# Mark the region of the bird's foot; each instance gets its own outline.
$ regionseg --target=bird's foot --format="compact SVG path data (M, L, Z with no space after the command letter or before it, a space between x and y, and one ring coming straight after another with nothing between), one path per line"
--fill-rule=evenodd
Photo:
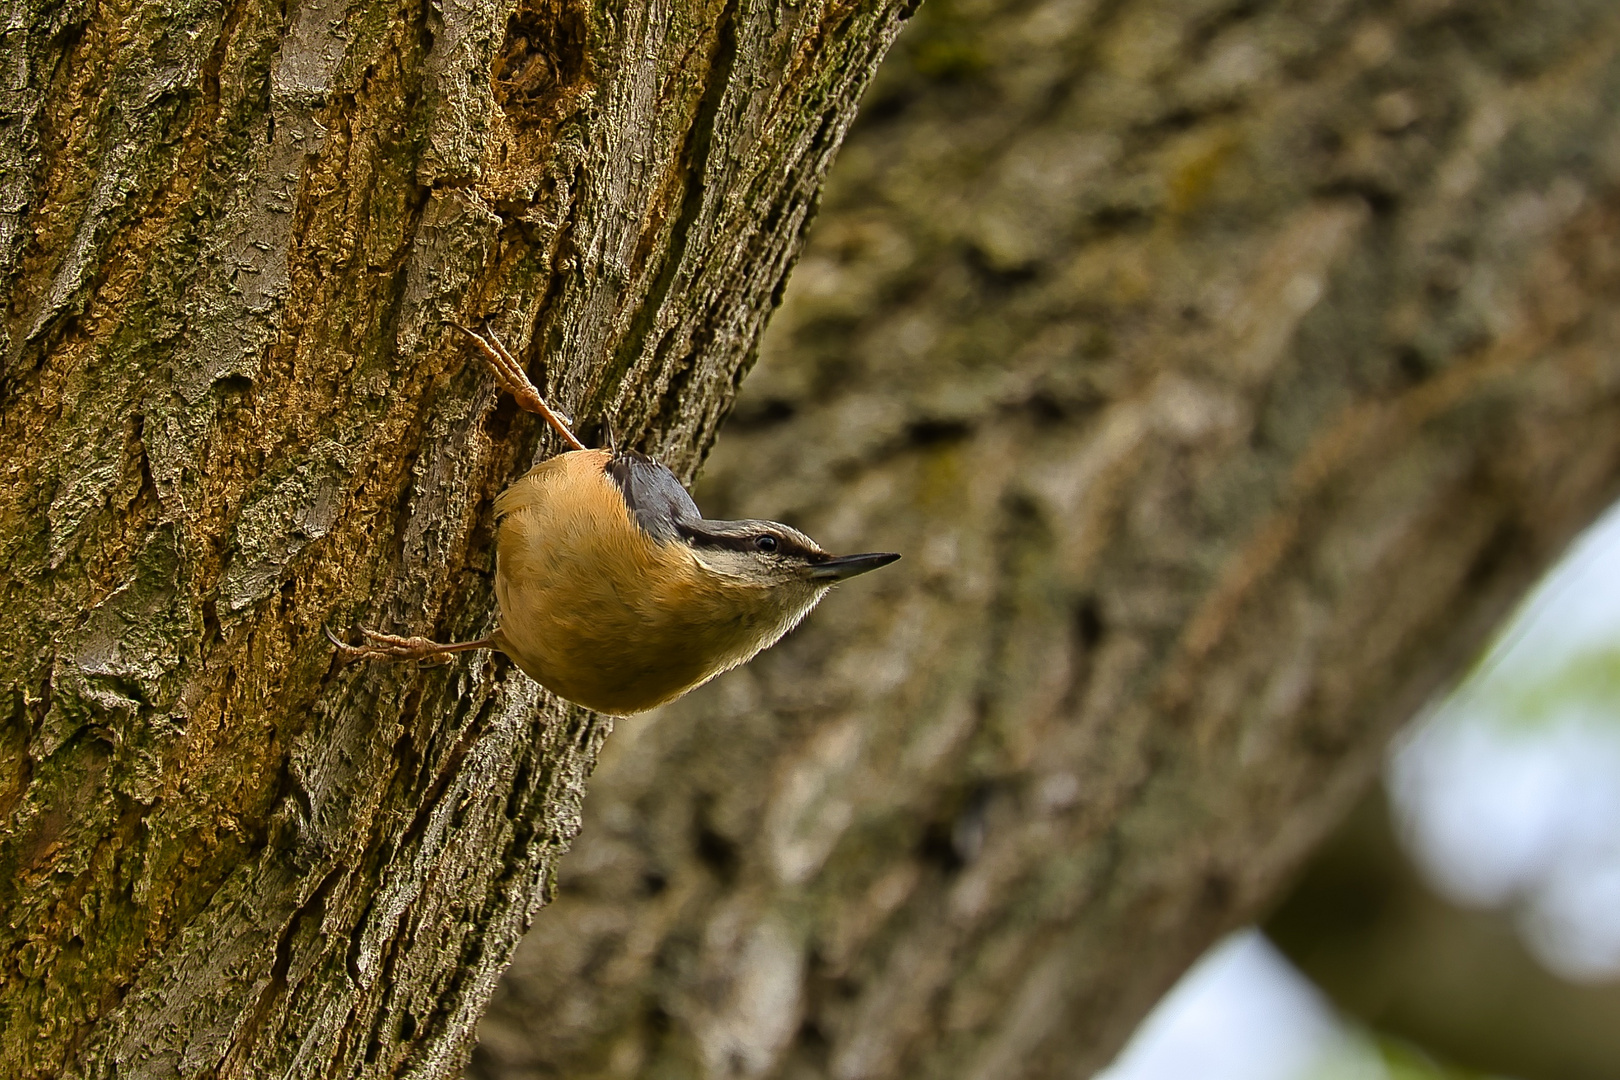
M392 635L361 628L360 632L366 641L361 645L352 645L341 640L327 628L326 635L347 662L367 659L418 660L436 659L471 649L492 647L491 639L446 644L433 641L425 637Z
M450 325L469 336L488 362L500 386L511 394L520 407L545 419L572 449L587 449L571 431L572 420L566 415L550 406L528 377L522 365L491 330L480 333L453 321Z

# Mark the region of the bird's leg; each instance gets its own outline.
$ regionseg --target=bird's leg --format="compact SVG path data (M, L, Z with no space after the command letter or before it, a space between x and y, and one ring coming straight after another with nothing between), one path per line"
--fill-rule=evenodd
M362 628L360 632L366 640L364 645L350 645L326 630L327 637L347 660L378 659L422 660L475 649L491 649L496 647L492 636L472 641L444 644L420 636L406 637L382 633Z
M491 331L481 334L457 323L449 324L469 336L481 351L492 368L500 385L510 393L521 408L541 416L563 439L572 448L578 450L588 449L572 432L569 418L550 407L527 376L522 366Z

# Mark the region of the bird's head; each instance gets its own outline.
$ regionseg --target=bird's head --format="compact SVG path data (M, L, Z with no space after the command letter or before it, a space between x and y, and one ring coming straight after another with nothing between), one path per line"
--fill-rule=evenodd
M726 521L705 519L682 484L665 466L635 451L619 451L609 460L606 471L625 500L627 509L646 534L659 543L678 543L689 548L700 568L715 576L716 584L756 587L779 595L776 602L804 611L838 582L895 561L899 554L875 553L831 556L806 534L787 525L765 520Z
M900 555L892 553L868 553L840 556L829 555L811 537L785 524L761 520L721 521L700 518L676 523L681 540L691 547L700 564L713 573L758 586L819 590L895 561Z

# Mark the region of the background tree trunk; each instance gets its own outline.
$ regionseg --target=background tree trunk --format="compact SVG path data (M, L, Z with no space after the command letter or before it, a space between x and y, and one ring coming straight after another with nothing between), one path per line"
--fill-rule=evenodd
M784 645L682 702L619 726L594 778L581 842L563 865L559 897L525 943L483 1028L473 1074L503 1080L533 1077L1084 1077L1107 1061L1162 990L1220 933L1256 915L1375 773L1387 735L1448 681L1566 540L1616 495L1620 452L1620 11L1602 1L940 3L925 4L879 78L843 153L811 244L699 492L708 512L786 518L833 547L900 550L907 560L841 591Z
M489 317L590 436L610 417L619 436L690 472L713 436L796 252L824 170L906 3L835 3L265 0L16 0L5 8L5 102L0 134L0 279L6 295L0 353L0 673L6 712L0 764L0 1072L9 1077L444 1076L459 1069L474 1024L576 828L582 785L609 725L550 699L501 659L470 659L433 670L336 663L322 624L468 637L491 626L491 500L543 441L444 322Z

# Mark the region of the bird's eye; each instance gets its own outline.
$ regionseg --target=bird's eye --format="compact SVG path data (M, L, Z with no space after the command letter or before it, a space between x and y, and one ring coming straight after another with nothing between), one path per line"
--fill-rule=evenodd
M778 541L774 536L768 535L761 535L755 539L755 545L757 549L763 552L774 552L778 550L779 545Z

